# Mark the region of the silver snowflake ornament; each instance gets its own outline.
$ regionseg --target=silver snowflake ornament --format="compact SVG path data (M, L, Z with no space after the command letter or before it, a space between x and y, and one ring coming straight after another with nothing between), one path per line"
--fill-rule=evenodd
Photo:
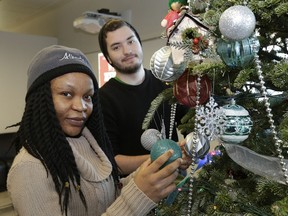
M213 97L210 97L210 99L208 103L204 106L200 106L196 111L196 120L198 124L197 129L200 134L204 134L209 138L207 139L212 140L218 137L223 131L224 124L225 122L225 118L226 116L224 110L220 107L218 107L218 105L215 101Z

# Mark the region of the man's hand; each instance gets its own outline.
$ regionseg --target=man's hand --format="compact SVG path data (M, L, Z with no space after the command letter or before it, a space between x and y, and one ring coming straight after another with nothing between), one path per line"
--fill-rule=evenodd
M180 167L179 168L183 170L184 170L188 169L192 162L192 159L191 158L187 153L184 148L185 148L186 141L185 139L181 141L178 144L180 147L182 151L182 159L183 161Z

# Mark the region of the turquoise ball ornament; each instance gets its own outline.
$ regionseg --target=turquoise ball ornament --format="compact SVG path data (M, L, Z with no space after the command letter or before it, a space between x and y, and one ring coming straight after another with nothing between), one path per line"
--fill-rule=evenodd
M178 144L174 141L169 139L162 139L160 140L159 140L152 146L150 154L151 160L154 161L160 156L166 152L171 149L174 151L173 155L168 159L161 168L162 168L179 158L182 158L182 153L181 149Z
M225 122L223 128L223 132L220 136L220 139L226 143L234 144L238 144L242 142L247 139L250 133L253 123L247 110L241 106L236 104L234 100L232 100L230 104L222 107L225 114Z
M226 65L231 68L244 68L248 66L254 62L254 52L258 52L259 50L260 45L259 41L256 36L255 38L254 36L238 41L232 41L221 39L218 40L217 45L217 52L218 54Z

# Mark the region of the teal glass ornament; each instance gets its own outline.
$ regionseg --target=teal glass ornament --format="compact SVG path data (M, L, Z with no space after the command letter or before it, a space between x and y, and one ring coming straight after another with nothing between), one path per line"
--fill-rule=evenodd
M248 66L253 62L254 58L254 49L257 53L259 50L260 44L258 39L255 37L250 37L239 41L232 41L221 39L220 38L217 42L217 48L216 50L218 54L224 63L228 66L232 68L244 68Z
M242 142L247 139L250 133L253 123L247 110L241 106L236 104L234 100L231 100L231 104L223 106L222 108L225 114L225 121L222 134L220 134L220 139L224 142L234 144L238 144Z
M162 168L179 158L182 158L182 153L181 149L178 144L174 141L169 139L162 139L160 140L159 140L155 143L153 145L150 152L150 156L152 161L154 161L160 156L164 153L171 149L174 151L173 155L168 159L161 168Z

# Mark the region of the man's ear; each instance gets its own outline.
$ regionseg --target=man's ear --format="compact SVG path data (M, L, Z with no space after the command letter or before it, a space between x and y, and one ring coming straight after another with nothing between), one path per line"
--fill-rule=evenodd
M107 60L109 64L112 64L112 62L108 56L107 59Z

